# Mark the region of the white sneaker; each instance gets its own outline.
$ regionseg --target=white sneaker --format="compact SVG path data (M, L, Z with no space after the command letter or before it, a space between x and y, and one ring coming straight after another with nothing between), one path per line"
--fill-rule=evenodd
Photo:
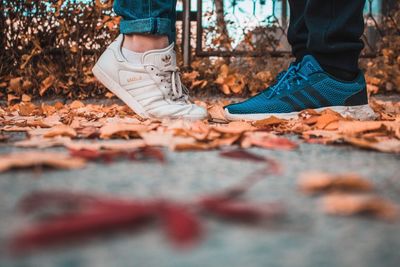
M141 66L136 66L128 62L122 54L121 48L124 37L120 35L106 50L101 56L92 71L96 78L106 87L126 104L136 113L143 118L174 118L197 119L204 119L207 115L207 111L203 108L189 102L186 88L181 83L179 71L176 65L176 57L173 44L164 49L145 52L142 57Z

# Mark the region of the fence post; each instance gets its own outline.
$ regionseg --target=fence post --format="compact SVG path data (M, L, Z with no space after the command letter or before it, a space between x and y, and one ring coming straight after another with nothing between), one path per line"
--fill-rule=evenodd
M183 61L183 67L188 68L186 67L190 67L191 63L191 51L190 47L191 35L191 25L190 18L191 4L191 0L183 0L183 10L182 31L182 41Z
M281 13L282 11L281 18L282 22L282 26L286 31L288 24L287 26L288 21L287 18L288 4L287 0L282 0L282 6Z

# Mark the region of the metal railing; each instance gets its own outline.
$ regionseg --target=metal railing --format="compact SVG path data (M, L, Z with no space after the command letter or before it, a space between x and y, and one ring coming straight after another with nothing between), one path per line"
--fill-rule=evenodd
M204 1L198 0L196 4L197 9L195 15L191 9L191 0L183 0L182 22L182 46L184 66L190 66L192 49L191 44L196 43L194 48L195 56L202 57L218 56L219 57L244 56L258 56L265 55L265 51L258 51L243 49L238 46L230 50L222 50L215 47L209 47L205 48L205 27L203 19L204 15ZM382 26L384 19L391 19L390 13L392 9L397 7L397 0L367 0L365 10L365 31L362 38L366 47L361 55L364 57L374 57L379 53L377 44L381 38L385 36L385 32ZM287 0L264 0L263 3L269 2L270 12L265 20L258 25L264 27L271 27L271 29L282 34L281 43L286 41L286 36L288 25L288 4ZM285 49L271 45L269 50L267 51L270 56L277 57L289 54L291 52L287 44ZM242 29L243 35L249 32L253 29L247 25L239 25ZM195 23L196 32L194 36L196 42L191 42L192 38L191 29L194 25ZM235 12L235 5L231 4L232 9L225 12L227 14ZM252 10L254 15L256 6L254 5ZM253 0L253 5L257 0ZM238 1L230 1L236 3Z

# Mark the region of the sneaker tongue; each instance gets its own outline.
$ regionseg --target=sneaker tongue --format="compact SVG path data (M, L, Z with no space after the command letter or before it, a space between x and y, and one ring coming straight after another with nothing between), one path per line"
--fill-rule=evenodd
M144 53L142 57L142 63L145 64L153 65L160 68L161 67L176 66L176 55L174 49L174 44L172 44L166 48L157 50L151 50Z
M306 76L308 76L314 73L323 71L323 69L322 68L314 57L310 55L306 55L308 56L305 56L300 64L301 64L301 66L298 72Z

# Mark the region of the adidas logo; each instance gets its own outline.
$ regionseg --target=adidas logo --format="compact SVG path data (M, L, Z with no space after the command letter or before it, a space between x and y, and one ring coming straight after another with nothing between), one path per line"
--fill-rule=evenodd
M162 59L163 62L165 63L169 63L171 60L171 55L165 55Z
M141 80L143 78L140 76L133 76L128 78L127 79L128 84L129 83Z
M165 55L165 56L161 58L162 62L166 63L165 64L165 66L167 66L171 65L171 59L172 59L171 55Z

